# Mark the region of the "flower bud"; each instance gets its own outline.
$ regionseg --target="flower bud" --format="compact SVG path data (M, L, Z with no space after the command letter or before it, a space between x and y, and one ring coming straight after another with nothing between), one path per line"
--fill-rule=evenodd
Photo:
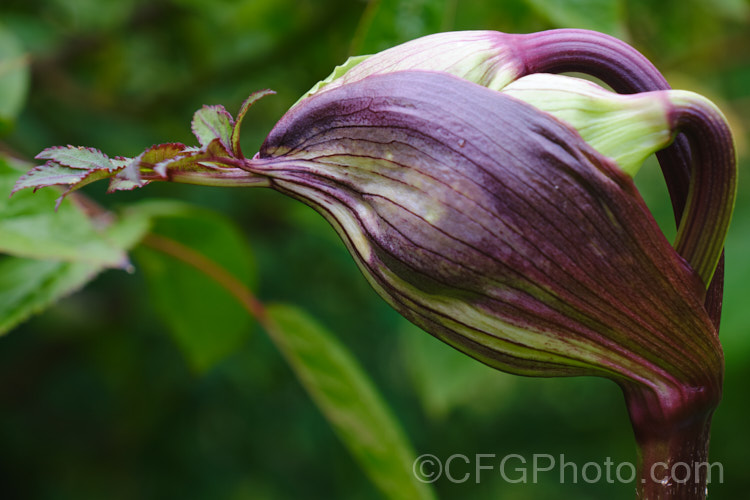
M673 249L658 228L630 178L614 162L593 149L570 125L518 99L443 73L399 72L373 76L314 95L286 114L268 136L258 155L245 168L270 179L271 186L314 207L335 226L373 287L404 316L450 344L493 367L525 375L601 375L625 384L645 385L657 393L684 392L684 387L720 387L723 353L702 303L706 291L700 278Z

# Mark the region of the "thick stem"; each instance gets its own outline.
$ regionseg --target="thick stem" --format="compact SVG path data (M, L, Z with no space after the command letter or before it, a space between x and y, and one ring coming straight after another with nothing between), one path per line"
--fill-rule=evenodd
M715 470L716 465L722 467L720 463L713 465L707 461L710 429L710 417L704 420L699 420L681 427L671 427L666 434L639 440L639 479L637 488L640 500L702 500L706 498L709 477Z
M708 463L708 452L711 417L721 395L705 388L685 388L658 395L646 388L623 387L639 451L637 489L639 500L705 500L707 492L707 485L712 481L720 480L723 473L720 463L712 464Z

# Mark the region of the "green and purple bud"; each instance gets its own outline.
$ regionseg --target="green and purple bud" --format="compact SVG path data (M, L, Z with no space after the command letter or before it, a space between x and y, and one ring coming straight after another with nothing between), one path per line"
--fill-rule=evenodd
M313 87L303 98L371 75L413 69L446 72L479 84L498 90L517 78L536 73L580 72L599 78L619 93L628 94L671 89L668 83L652 63L631 46L613 37L592 31L576 29L560 29L527 34L509 34L492 31L471 31L440 33L413 40L371 56L357 56L338 68L325 80ZM674 209L676 223L680 223L691 189L691 172L694 165L686 136L678 135L673 144L657 153ZM707 294L706 307L717 329L720 321L723 287L723 260L721 260Z
M243 167L255 174L269 178L273 188L305 201L324 215L337 229L373 286L402 314L450 344L499 369L529 375L567 375L596 374L666 392L690 379L695 386L719 384L722 352L702 304L705 290L704 280L675 252L655 223L629 177L619 166L588 144L575 129L550 114L512 97L443 73L399 72L373 76L313 96L286 114L269 135L257 156ZM665 105L661 117L668 126L674 109ZM668 103L667 92L650 97L660 104ZM667 138L676 132L666 127Z

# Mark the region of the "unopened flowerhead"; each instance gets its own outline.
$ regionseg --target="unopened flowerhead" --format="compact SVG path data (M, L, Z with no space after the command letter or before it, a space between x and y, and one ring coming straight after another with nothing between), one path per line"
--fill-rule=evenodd
M244 168L270 179L272 187L312 205L334 225L374 288L403 315L453 346L499 369L526 375L601 375L626 383L639 383L661 392L686 383L700 386L720 384L722 350L702 304L705 291L704 279L671 247L654 221L629 176L615 162L587 143L573 126L513 96L494 91L444 73L409 71L372 76L311 96L284 116L267 138L258 156ZM667 105L662 113L667 139L673 134ZM664 95L651 97L667 104Z

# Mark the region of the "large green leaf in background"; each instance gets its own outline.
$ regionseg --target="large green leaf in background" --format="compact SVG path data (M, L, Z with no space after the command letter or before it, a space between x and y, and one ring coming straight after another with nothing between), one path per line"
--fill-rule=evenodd
M371 479L389 499L417 500L435 498L431 486L418 481L412 471L415 455L399 424L363 369L342 345L316 321L296 307L282 304L273 304L266 309L272 323L270 334L317 405L325 415L337 433Z
M107 269L106 265L98 261L86 259L71 261L48 259L37 259L0 255L0 335L4 334L34 314L38 313L65 297L77 291ZM117 245L125 251L133 247L148 231L148 221L142 218L124 217L116 220L106 228L105 233L110 241Z
M24 170L13 167L7 159L0 157L0 252L27 258L60 260L72 262L84 261L106 267L127 267L128 263L127 255L123 248L108 235L105 229L110 221L103 220L97 221L87 215L85 208L74 202L74 198L66 199L55 212L55 203L61 192L54 189L44 189L34 193L30 190L19 191L10 197L11 190Z
M11 255L0 256L0 334L5 333L29 317L79 289L109 267L130 267L126 252L148 231L147 221L142 218L119 218L110 213L106 220L94 221L81 206L68 199L63 201L58 211L54 212L55 198L60 194L54 190L46 189L34 194L30 191L18 193L11 198L8 196L13 185L23 171L12 167L5 158L0 157L0 252Z
M29 79L29 60L20 43L12 33L0 23L0 133L10 126L22 108L26 97Z
M247 312L230 293L201 271L166 253L147 246L140 246L135 253L138 272L143 272L148 282L154 307L182 350L192 368L198 372L204 372L236 350L246 338L251 325L251 319ZM243 235L230 220L217 213L186 205L166 203L146 203L131 208L129 212L156 216L152 233L219 265L246 286L253 288L256 278L256 270L252 252Z

